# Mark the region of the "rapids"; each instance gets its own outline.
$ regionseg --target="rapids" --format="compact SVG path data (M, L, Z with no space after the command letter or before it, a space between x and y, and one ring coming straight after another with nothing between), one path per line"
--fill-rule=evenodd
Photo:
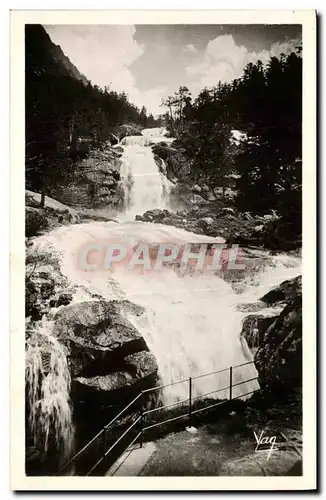
M301 273L301 258L284 255L272 256L267 252L261 252L266 258L266 265L260 272L244 280L241 293L236 293L232 286L216 275L206 275L182 276L169 269L151 273L135 273L120 266L114 273L107 271L85 271L78 267L78 254L83 245L93 242L118 241L135 244L139 242L160 243L164 242L173 243L219 242L221 239L198 235L171 226L133 221L135 214L154 208L169 208L169 195L170 183L159 170L149 147L145 145L152 137L153 142L164 139L164 133L160 132L154 139L151 131L144 131L142 136L127 137L120 143L124 146L123 163L121 173L124 181L127 203L119 222L92 222L59 227L44 235L34 239L34 250L59 255L61 270L75 289L73 302L84 300L97 300L91 297L95 293L108 300L126 298L145 307L146 313L138 317L129 318L142 333L150 349L157 358L161 383L165 385L193 377L193 398L222 388L219 393L214 393L210 397L228 398L229 371L216 375L203 376L209 373L252 361L253 357L246 344L240 337L242 322L247 313L238 306L255 302L274 286ZM57 420L55 432L68 441L67 450L71 448L71 412L69 400L69 377L62 353L51 336L50 323L45 321L37 334L38 338L43 334L45 340L52 345L50 367L54 375L42 389L43 401L38 400L32 390L30 398L36 413L31 415L31 422L34 427L37 420L47 427L55 411ZM38 378L43 370L39 351L33 343L27 350L27 373L31 381ZM164 389L163 395L164 404L188 398L188 383L180 383ZM233 385L257 376L256 368L251 364L233 370ZM232 396L243 396L259 387L255 380L234 387ZM48 417L43 416L48 410Z

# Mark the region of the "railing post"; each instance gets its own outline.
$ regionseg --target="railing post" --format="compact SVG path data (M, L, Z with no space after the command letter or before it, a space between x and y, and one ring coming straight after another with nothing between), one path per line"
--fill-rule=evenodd
M106 426L104 426L103 429L103 438L102 442L103 448L103 459L105 459L106 449Z
M192 379L193 378L189 377L189 424L191 427L192 419Z
M140 446L142 449L143 445L143 412L144 414L143 405L143 391L141 391L140 406Z
M232 367L231 365L229 369L230 379L229 394L229 399L232 400Z

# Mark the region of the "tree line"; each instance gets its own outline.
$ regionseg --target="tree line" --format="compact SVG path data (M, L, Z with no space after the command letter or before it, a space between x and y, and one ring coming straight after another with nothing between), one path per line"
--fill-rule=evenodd
M283 215L292 214L301 226L302 112L302 66L301 47L297 47L292 53L278 57L271 57L268 63L264 64L260 61L247 64L241 77L229 83L218 82L213 88L204 88L194 100L187 87L180 87L176 93L162 102L163 106L167 108L165 118L170 134L176 138L175 144L189 161L193 182L206 184L211 189L233 186L236 191L235 203L240 210L261 214L274 210ZM238 130L238 140L233 136Z

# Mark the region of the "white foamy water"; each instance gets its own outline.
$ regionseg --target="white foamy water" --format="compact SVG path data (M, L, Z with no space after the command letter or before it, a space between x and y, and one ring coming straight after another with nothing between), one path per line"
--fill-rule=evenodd
M169 145L173 143L174 139L175 138L172 138L166 137L167 132L165 128L164 127L160 127L158 128L151 128L142 130L142 135L146 138L147 142L147 144L155 144L160 142L164 142Z
M145 129L142 136L132 136L126 137L121 141L121 145L124 146L124 152L122 158L121 177L124 183L125 197L125 217L132 220L136 214L142 214L147 210L155 208L170 208L169 197L170 191L172 184L159 169L154 160L154 156L151 149L148 145L151 141L158 142L164 138L164 129L153 129L155 134L149 129Z
M52 334L53 323L45 318L34 329L27 343L26 358L26 368L27 400L30 431L37 449L46 455L50 448L52 453L56 452L62 464L71 454L74 448L74 428L72 418L72 407L70 403L70 375L67 363L67 353L64 347Z
M229 372L206 377L202 375L252 361L253 357L245 341L240 338L242 322L247 313L240 310L239 305L254 303L274 286L301 273L301 259L284 255L270 256L268 252L262 252L267 263L259 273L245 280L241 295L235 292L229 284L216 275L180 276L168 268L156 273L135 273L120 266L113 274L108 271L87 272L78 268L78 256L81 248L90 243L123 242L134 245L140 242L157 243L181 243L220 242L225 240L195 234L170 226L132 221L135 215L156 208L169 208L169 197L170 183L157 167L151 149L146 145L150 141L164 138L164 132L160 129L138 136L125 138L121 143L124 147L122 171L127 201L125 213L119 218L125 222L97 222L59 227L45 235L35 239L35 248L46 252L59 254L62 272L74 286L74 302L92 300L91 293L97 293L107 300L126 298L145 307L145 313L139 317L130 316L129 320L141 331L150 349L157 359L161 383L165 385L187 379L191 376L193 380L193 397L198 397L211 391L222 390L210 396L219 398L228 397ZM51 377L44 372L40 345L34 342L27 349L27 378L31 383L30 404L33 409L30 425L36 430L37 422L41 425L43 435L47 443L52 419L55 423L55 432L59 440L67 441L66 450L71 448L71 411L69 403L70 378L62 349L51 335L51 326L46 320L36 338L49 344L51 353ZM165 403L180 401L188 398L188 383L180 383L164 389L163 398ZM251 364L233 370L233 385L257 376L256 368ZM242 396L258 388L258 382L254 380L233 387L233 397Z
M96 293L108 300L126 298L145 307L146 313L140 317L129 318L142 333L150 349L157 358L162 384L167 384L251 361L252 355L246 345L239 337L243 319L248 313L238 309L239 304L255 302L273 286L300 273L300 259L283 256L272 257L266 252L266 267L253 279L248 281L242 294L237 294L228 283L214 275L180 276L168 268L158 272L139 274L120 267L113 274L109 271L82 271L77 268L78 250L91 241L107 242L119 239L134 245L139 242L159 243L163 242L188 243L219 241L213 238L195 234L169 226L159 224L132 222L118 224L98 222L58 228L37 240L37 246L46 249L52 248L61 255L62 262L61 269L71 282L89 291L88 297L83 293L75 296L75 301L89 298L91 293ZM229 373L193 379L193 397L218 389L226 388L229 383ZM164 389L164 402L171 402L187 398L187 383ZM257 373L253 365L233 370L233 383L236 384L255 377ZM241 396L259 387L256 380L234 387L233 396ZM228 389L214 395L218 397L227 397Z

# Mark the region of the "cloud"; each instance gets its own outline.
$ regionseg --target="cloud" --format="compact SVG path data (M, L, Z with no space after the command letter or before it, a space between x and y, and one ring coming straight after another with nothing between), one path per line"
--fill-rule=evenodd
M186 45L183 49L183 51L184 53L197 54L197 50L193 44L190 44Z
M93 83L103 88L108 85L111 89L119 92L123 91L127 93L131 101L139 107L145 105L149 112L158 113L163 112L159 107L161 99L165 94L165 89L161 87L142 92L137 88L135 78L130 69L131 64L137 60L144 52L144 46L134 39L136 28L132 25L100 25L96 26L78 25L57 25L45 27L53 42L61 46L63 51L77 68L83 74Z
M250 62L254 63L261 59L263 63L267 63L271 56L278 56L282 53L289 54L300 40L291 40L280 43L279 42L272 44L269 50L263 50L259 52L250 51L244 46L236 44L232 35L227 35L222 35L212 40L208 43L202 60L196 64L188 65L186 69L187 74L194 79L193 87L199 89L208 86L216 85L218 81L226 82L234 79L240 77L246 64Z

